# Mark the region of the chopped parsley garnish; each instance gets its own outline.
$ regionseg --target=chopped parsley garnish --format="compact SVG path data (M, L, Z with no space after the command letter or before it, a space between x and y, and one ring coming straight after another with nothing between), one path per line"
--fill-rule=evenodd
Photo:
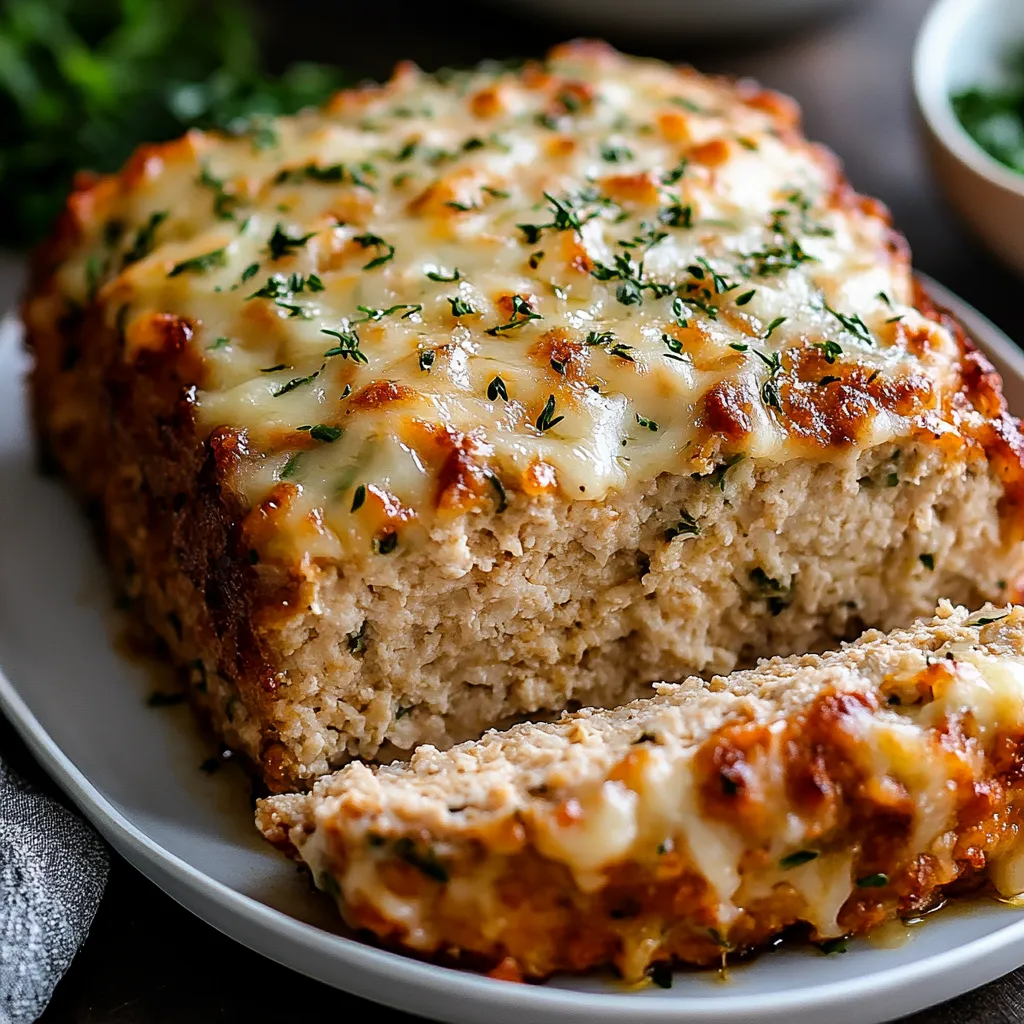
M522 326L529 321L544 318L539 314L533 312L528 300L517 294L512 297L513 312L508 322L488 329L486 333L493 336Z
M665 529L664 538L666 542L670 542L679 536L697 536L700 532L699 524L691 515L684 510L681 510L679 520L675 525Z
M246 267L242 274L240 279L242 283L245 283L258 273L260 267L259 263L253 263Z
M211 345L207 346L207 350L214 350L221 349L228 346L230 343L230 337L222 336L216 339Z
M672 185L678 183L685 174L689 161L684 157L676 166L662 174L661 181L663 185Z
M819 855L817 851L809 850L801 850L780 859L779 866L784 870L788 870L810 862L816 859Z
M156 211L151 214L147 222L137 230L133 243L124 256L122 264L126 265L136 262L149 254L153 250L156 230L169 216L169 211Z
M408 837L402 837L394 842L394 851L396 855L407 863L416 868L427 877L442 884L448 882L449 874L433 850L428 847L424 850L418 849L414 841Z
M353 498L350 509L350 512L355 512L364 505L366 494L366 486L361 484L354 490Z
M771 321L762 337L766 340L771 337L775 330L783 324L788 319L783 316L782 317L778 317Z
M487 390L487 394L488 400L493 401L500 397L504 401L508 402L508 395L506 385L501 376L495 376L488 385Z
M227 262L226 249L222 247L210 252L187 259L176 264L168 274L169 279L184 273L202 273L214 268L225 266Z
M601 157L604 161L615 163L627 161L634 159L634 153L627 147L606 142L602 144L600 152Z
M691 204L683 205L677 200L673 199L668 207L661 209L658 214L659 222L669 227L688 229L693 228L693 210Z
M635 362L631 346L625 343L617 341L613 331L590 331L585 338L585 343L590 347L603 347L611 355L631 362Z
M330 329L322 329L321 333L338 339L338 344L332 347L323 353L325 358L340 356L344 359L350 359L354 362L366 364L368 360L364 353L359 348L360 340L357 333L353 330L342 331Z
M552 221L540 224L517 224L527 244L535 244L545 229L550 228L560 231L581 231L583 224L599 215L599 209L594 209L592 204L601 203L608 204L592 188L574 195L567 194L562 197L557 197L547 192L543 193L552 213Z
M843 937L835 938L826 940L818 944L818 947L824 955L842 954L848 952L847 937Z
M450 303L451 309L451 313L454 317L458 317L475 314L477 312L472 305L460 297L450 297L446 300Z
M622 282L616 290L616 298L623 305L642 304L644 291L650 291L654 298L664 297L672 290L670 285L644 281L643 259L636 263L627 253L617 253L614 258L614 265L610 267L595 260L591 275L601 281L618 280Z
M406 310L401 315L402 320L422 311L423 306L419 304L398 304L383 309L367 307L362 305L356 307L363 315L361 319L353 322L359 323L379 321L396 313L400 310Z
M889 882L888 876L883 873L875 873L857 879L856 883L857 887L864 888L881 888L887 886Z
M279 475L280 479L288 479L296 474L301 457L302 452L295 452L287 460Z
M835 363L838 356L842 355L843 351L842 347L837 343L829 340L822 343L815 343L812 347L819 349L822 353L825 360L830 365Z
M291 180L300 180L305 179L321 183L343 183L347 179L351 184L365 188L373 193L377 189L365 179L364 174L376 174L376 170L371 164L363 163L357 168L339 163L325 166L310 163L300 168L287 168L278 173L274 180L275 185Z
M433 349L424 349L419 352L418 359L418 364L421 371L429 372L435 363L436 354Z
M744 459L745 455L741 453L736 453L727 457L724 462L719 465L708 474L703 475L698 473L692 475L692 479L701 479L706 480L714 486L718 486L720 490L724 492L725 486L725 476L729 470Z
M919 555L919 559L922 565L927 569L934 572L935 566L935 558L934 554L928 553L923 553Z
M859 315L848 316L833 309L826 304L824 309L836 319L847 332L869 345L875 343L870 331Z
M260 373L267 373L276 372L287 368L287 364L281 363L268 367L264 368L260 368Z
M537 418L536 423L537 430L543 433L552 428L565 418L561 416L554 417L555 405L555 396L551 394L545 404L544 408Z
M380 236L372 233L365 233L353 237L353 241L365 249L373 248L377 251L377 255L363 266L364 270L374 269L387 263L395 256L395 247Z
M459 270L456 266L451 271L441 268L426 272L426 275L430 280L438 282L451 282L459 280L461 276Z
M796 239L792 239L787 245L771 245L759 250L745 254L739 268L744 276L756 276L765 277L779 274L786 270L794 269L807 262L816 261L816 258L805 252Z
M742 306L748 304L753 298L756 293L756 289L752 289L745 292L735 299L735 304L738 306Z
M988 616L982 615L973 620L969 620L966 624L970 626L983 626L1006 619L1010 613L1007 612L999 615Z
M312 439L326 443L332 443L336 441L341 437L343 432L341 428L335 426L324 424L315 424L309 428L309 434Z
M235 218L234 209L240 201L238 196L226 190L224 180L213 175L208 166L204 165L197 182L202 186L210 189L214 192L213 209L216 218L224 220L231 220Z
M657 422L641 415L640 413L635 413L636 420L639 425L653 432L657 432L659 430L659 426Z
M288 235L279 222L268 240L267 249L272 262L294 254L296 250L302 248L316 233L315 231L299 236Z
M323 364L320 369L308 375L300 377L293 378L273 391L272 392L272 397L279 397L291 391L316 379L320 374L324 368Z
M683 351L682 342L678 339L671 335L663 332L661 336L661 340L669 350L665 357L676 361L685 362L689 361Z

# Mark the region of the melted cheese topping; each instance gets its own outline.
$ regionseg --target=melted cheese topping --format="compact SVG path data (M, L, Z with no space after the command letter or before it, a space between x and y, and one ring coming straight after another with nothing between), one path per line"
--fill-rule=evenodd
M845 190L829 157L799 138L793 106L780 97L585 45L558 49L546 64L427 77L405 67L387 86L340 94L325 110L261 125L235 139L194 132L175 143L141 151L122 174L72 198L83 241L59 271L61 289L78 301L102 303L108 324L123 333L127 361L154 350L185 350L197 388L190 394L203 435L224 427L241 436L229 481L253 507L269 497L294 530L277 532L278 553L331 556L354 546L386 553L408 532L440 512L504 507L508 489L594 500L665 471L708 474L737 456L779 461L801 456L828 458L904 435L949 383L957 352L949 333L914 310L907 258L893 247L883 215Z

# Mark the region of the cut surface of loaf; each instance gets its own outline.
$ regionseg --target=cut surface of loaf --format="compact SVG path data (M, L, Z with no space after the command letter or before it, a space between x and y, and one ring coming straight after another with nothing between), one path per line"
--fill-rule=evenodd
M319 887L334 898L349 923L422 955L462 955L534 977L613 964L628 981L641 978L651 965L673 961L709 964L761 946L789 927L802 925L813 940L826 942L931 908L944 891L988 879L1006 896L1024 892L1024 775L1024 608L987 609L974 613L942 603L934 619L885 635L873 631L834 652L772 660L723 678L661 685L658 695L611 711L586 709L551 724L523 724L443 752L424 746L408 765L352 766L318 782L311 793L271 797L258 804L257 823L265 836L306 863Z
M139 151L119 175L80 181L56 236L39 252L25 308L37 424L45 452L98 516L112 568L150 626L190 674L193 697L229 745L248 754L272 790L300 787L355 756L388 758L426 741L443 747L513 718L585 704L611 706L647 692L652 680L729 670L763 655L817 649L869 626L888 628L930 612L940 595L968 604L1011 599L1023 567L1021 438L991 366L913 282L908 254L881 206L851 191L830 154L802 138L793 101L756 87L623 56L597 44L571 44L525 66L427 76L403 66L387 85L346 91L325 107L232 137L200 132Z

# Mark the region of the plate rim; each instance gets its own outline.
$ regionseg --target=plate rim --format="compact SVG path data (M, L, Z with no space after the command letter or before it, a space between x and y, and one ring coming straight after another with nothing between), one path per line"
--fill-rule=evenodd
M108 800L49 735L0 665L0 707L47 773L118 853L189 911L238 942L275 961L333 987L415 1014L424 1011L408 998L409 990L462 1000L461 1012L499 1008L521 1012L542 1012L550 1019L567 1019L584 1011L593 1022L619 1022L625 1013L639 1024L653 1024L669 1020L683 1022L731 1022L784 1019L784 1014L838 1008L855 998L879 1001L940 975L955 976L959 969L1020 943L1019 964L1024 962L1024 919L1009 923L953 949L865 975L777 992L713 996L661 995L653 1000L631 992L611 993L528 985L512 985L483 975L431 963L342 936L301 921L204 873L145 833ZM949 290L923 274L917 274L933 299L959 317L984 352L994 355L1024 381L1024 354L997 325ZM919 1000L893 1004L893 1016L927 1008L1004 975L1001 964L962 990L933 987ZM341 962L354 974L363 973L364 985L328 979L287 952L314 954ZM254 926L282 943L281 956L243 937L246 926ZM204 899L227 913L216 922L204 911ZM371 985L373 978L387 979L391 987L381 990ZM182 891L194 894L194 902L182 896Z

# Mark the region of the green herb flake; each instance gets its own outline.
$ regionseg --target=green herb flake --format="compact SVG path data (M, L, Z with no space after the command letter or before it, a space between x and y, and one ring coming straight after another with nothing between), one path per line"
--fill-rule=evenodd
M664 538L666 542L670 542L680 536L698 536L700 533L700 527L696 520L684 509L680 513L680 519L675 525L665 529Z
M295 236L289 235L279 222L268 240L267 249L272 262L295 254L298 249L303 248L316 233L316 230L303 235Z
M875 873L857 879L856 884L858 888L883 888L889 884L889 880L887 875L883 873Z
M341 437L343 432L341 428L335 426L324 424L314 424L309 429L309 434L312 439L326 443L331 443L335 442Z
M373 249L377 250L377 255L362 267L365 271L385 265L394 258L396 248L380 236L372 233L364 233L353 237L353 241L365 249Z
M508 504L506 491L499 477L494 472L489 469L484 469L484 475L495 492L497 506L495 510L498 514L505 511Z
M919 555L919 560L924 567L930 571L934 571L935 567L935 558L934 554L928 553L923 553Z
M365 364L369 361L360 348L360 340L358 334L353 330L344 330L322 329L321 333L337 339L339 343L322 353L325 358L339 356L344 359L350 359L354 362Z
M272 397L279 397L291 391L316 379L325 367L321 366L320 370L304 376L293 378L276 389L272 393Z
M829 939L817 944L819 950L826 955L843 954L848 951L848 937L842 937Z
M426 272L426 276L431 280L437 282L453 282L459 280L461 275L457 266L450 271L444 268L438 268Z
M476 311L472 305L460 297L449 297L447 300L451 307L451 312L452 316L457 317L475 315Z
M301 459L302 452L296 452L291 455L286 462L279 475L279 479L289 479L296 475Z
M175 264L167 276L171 279L184 273L203 273L213 268L224 267L227 263L226 249L222 247L213 251L190 258Z
M446 883L449 878L448 872L433 850L429 847L421 850L410 837L402 837L394 842L394 852L398 857L417 869L427 877L442 884Z
M653 432L658 432L659 426L657 422L641 415L640 413L635 413L636 420L639 425Z
M429 372L434 365L436 354L433 349L424 349L419 352L418 359L418 364L421 371Z
M354 513L364 504L366 495L366 489L365 485L361 484L355 489L350 509L350 512Z
M143 258L151 252L154 246L156 229L169 217L169 211L157 211L152 213L145 224L137 230L133 243L123 257L123 264L126 266Z
M779 864L780 868L784 870L788 870L810 862L818 858L819 854L817 851L809 850L801 850L780 859Z
M544 319L541 315L534 312L528 300L521 295L517 294L512 297L513 312L508 322L488 329L486 333L492 336L518 328L532 320Z
M552 393L547 400L543 409L537 418L536 423L536 429L542 433L547 431L555 426L565 418L561 416L554 417L555 405L555 397Z
M499 398L506 402L508 401L508 394L506 384L500 376L495 376L488 385L487 390L487 396L488 400L493 402Z
M207 350L216 350L226 348L230 343L230 337L222 336L216 339L213 343L207 346Z

